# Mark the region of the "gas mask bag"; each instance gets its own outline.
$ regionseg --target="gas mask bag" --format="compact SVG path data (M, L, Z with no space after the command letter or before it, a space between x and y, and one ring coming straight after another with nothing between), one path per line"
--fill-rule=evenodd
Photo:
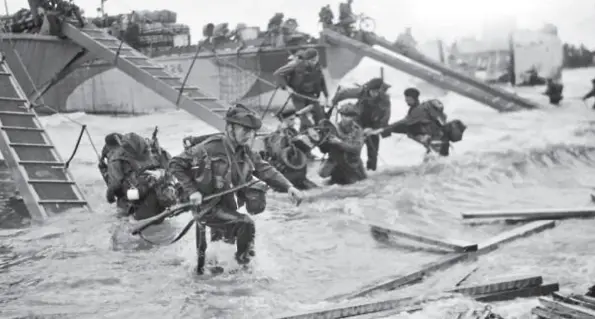
M266 183L260 181L246 188L244 192L245 198L245 202L247 212L252 215L256 215L262 213L266 208L266 194L268 187Z

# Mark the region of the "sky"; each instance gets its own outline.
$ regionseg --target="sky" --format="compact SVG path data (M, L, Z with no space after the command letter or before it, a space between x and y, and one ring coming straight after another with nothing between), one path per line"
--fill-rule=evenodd
M375 19L377 33L392 40L406 27L411 27L415 38L420 42L437 39L448 41L464 36L480 36L484 23L493 24L502 19L514 19L519 28L538 28L545 23L551 23L557 26L562 40L569 43L584 43L595 50L595 0L365 0L354 0L353 9L356 13L363 13ZM133 10L156 10L167 9L178 13L178 22L190 25L193 41L198 41L201 34L202 26L210 22L216 23L227 22L233 27L240 22L265 28L269 19L276 12L283 12L285 16L296 18L302 31L314 34L319 31L318 18L319 9L329 3L337 16L339 0L211 0L107 0L104 5L105 11L109 14L127 13ZM75 3L85 10L86 16L96 16L96 9L100 4L100 0L74 0ZM5 0L11 13L28 6L26 0Z

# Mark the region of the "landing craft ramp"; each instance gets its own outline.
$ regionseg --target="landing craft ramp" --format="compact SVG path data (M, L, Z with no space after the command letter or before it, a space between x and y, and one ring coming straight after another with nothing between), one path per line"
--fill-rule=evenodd
M30 105L21 87L14 76L5 59L0 62L0 149L6 165L11 172L12 177L10 181L15 183L31 218L35 220L42 220L53 214L72 208L89 208L80 190L65 167L63 162L52 143L48 135L42 127L35 113L31 110Z
M225 125L224 116L229 108L228 104L206 94L196 87L184 86L181 79L165 71L164 67L155 64L148 58L122 42L118 39L108 34L103 30L87 27L80 29L68 23L63 23L62 33L75 43L86 49L100 59L113 64L117 68L156 93L219 130L223 132Z
M464 96L502 112L538 108L537 104L505 91L494 88L478 80L443 66L418 53L411 52L396 47L386 40L371 33L366 36L371 44L381 46L398 55L385 53L376 49L370 45L356 40L329 29L324 29L321 34L328 42L334 45L344 46L385 64L426 81L441 88L458 93ZM402 58L400 54L424 66L419 66Z

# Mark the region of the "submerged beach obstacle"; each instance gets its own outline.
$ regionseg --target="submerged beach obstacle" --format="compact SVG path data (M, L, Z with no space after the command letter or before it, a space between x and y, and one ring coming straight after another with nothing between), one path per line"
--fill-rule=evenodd
M582 207L580 208L557 208L553 209L549 208L537 209L515 210L501 210L477 212L467 212L461 214L463 219L496 219L519 220L550 220L576 218L595 218L595 207Z
M531 313L535 315L540 319L591 319L595 318L595 298L584 295L576 295L574 294L566 295L559 293L553 293L551 297L547 297L539 298L540 305L532 309Z

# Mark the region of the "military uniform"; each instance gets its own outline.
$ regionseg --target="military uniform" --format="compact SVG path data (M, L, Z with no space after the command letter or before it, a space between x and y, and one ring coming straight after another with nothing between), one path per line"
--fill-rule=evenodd
M390 98L386 92L391 86L387 84L380 78L374 78L361 87L345 89L338 92L333 99L332 103L335 105L340 102L347 99L357 99L356 106L360 108L361 115L358 118L358 123L363 128L379 129L388 125L391 115L391 103ZM371 135L366 138L367 160L367 168L375 171L377 167L378 155L380 144L380 137L377 135ZM371 89L378 91L378 95L373 98L370 94Z
M204 196L212 195L243 184L250 181L253 175L271 186L286 191L293 186L286 178L259 155L246 146L237 145L231 138L225 134L210 135L206 140L188 148L178 156L174 156L170 162L170 170L180 183L184 192L188 197L197 192ZM253 245L255 233L255 226L253 221L249 216L240 213L236 210L247 202L243 189L233 194L228 194L213 199L206 204L214 207L203 217L202 222L212 229L212 240L224 239L229 243L236 242L237 251L236 256L237 263L248 263L254 254ZM225 120L253 129L261 128L261 121L252 113L239 107L229 110ZM199 251L199 256L206 251L206 241ZM201 265L198 272L202 272Z
M409 109L406 117L387 126L382 132L382 136L386 137L393 133L407 134L411 138L417 141L427 147L428 151L433 150L443 156L448 156L450 145L449 136L445 133L443 128L446 124L446 115L444 112L442 103L436 99L420 103L418 102ZM419 91L416 89L407 89L404 95L419 99Z
M309 120L306 113L300 116L300 131L304 130L316 124L324 118L324 109L318 102L321 93L328 98L328 92L323 74L320 65L311 61L318 58L318 50L310 48L303 52L299 58L277 69L274 73L279 82L279 87L284 89L288 86L301 96L293 94L291 96L292 102L297 111L298 111L310 105L314 105L312 112L314 123Z
M106 196L109 203L113 203L118 197L118 214L122 216L133 214L136 219L144 219L160 213L167 207L175 203L175 194L170 193L174 187L168 187L170 182L164 172L164 168L151 154L149 145L145 139L135 133L129 133L123 136L121 146L110 157L107 170L107 177L108 187ZM129 189L137 189L139 193L139 199L134 201L127 200L126 195ZM159 178L153 175L155 170L161 170Z
M367 177L361 158L361 150L364 144L364 138L363 129L357 124L355 120L350 121L343 119L337 125L337 132L336 136L338 140L328 146L329 152L329 156L321 166L319 173L323 178L330 176L330 184L351 184L364 179ZM356 117L360 115L359 108L352 104L347 104L340 109L341 115Z

